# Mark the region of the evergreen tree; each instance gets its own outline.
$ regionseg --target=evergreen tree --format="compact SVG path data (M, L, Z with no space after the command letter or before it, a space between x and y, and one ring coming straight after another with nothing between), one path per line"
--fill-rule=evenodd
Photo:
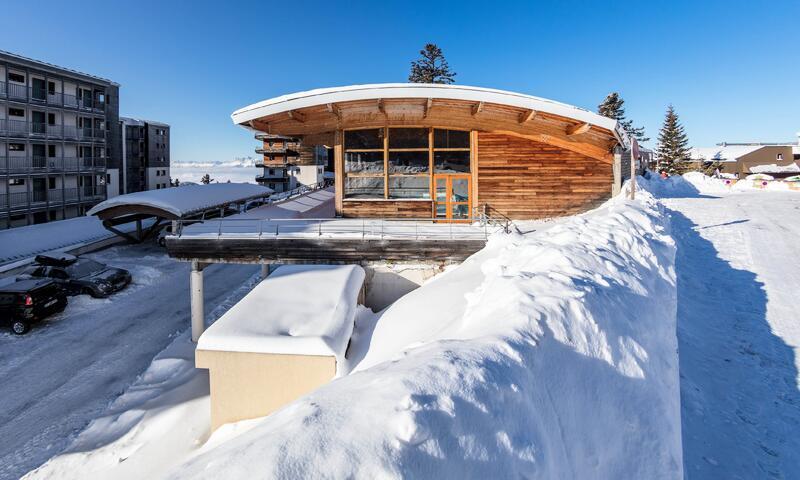
M441 49L434 44L426 44L423 50L420 51L421 58L411 63L411 72L408 79L410 83L417 83L452 84L456 73L451 71L447 62L442 53Z
M209 174L205 174L201 179L200 182L203 184L209 184L214 180L212 179L211 179Z
M658 159L658 170L665 171L670 174L681 174L687 169L690 152L688 145L688 139L680 122L678 116L675 112L671 103L668 107L663 125L659 133L656 155Z
M624 131L630 136L637 139L639 143L645 142L651 140L645 136L645 132L643 127L634 127L632 120L625 119L624 101L617 92L611 92L598 107L598 114L617 120Z

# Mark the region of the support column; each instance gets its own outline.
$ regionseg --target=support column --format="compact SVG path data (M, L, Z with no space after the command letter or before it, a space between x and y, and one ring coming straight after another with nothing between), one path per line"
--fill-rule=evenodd
M262 280L267 278L269 276L270 270L270 265L266 263L262 264L261 265L261 276Z
M191 314L192 341L196 344L205 329L204 320L204 307L203 270L206 265L197 261L191 261L190 284Z
M614 149L613 158L613 166L612 164L613 173L612 196L618 195L621 189L622 183L622 152L618 147Z

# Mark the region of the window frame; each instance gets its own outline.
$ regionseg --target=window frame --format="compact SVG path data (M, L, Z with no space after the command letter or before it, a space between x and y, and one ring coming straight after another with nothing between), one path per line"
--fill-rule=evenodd
M441 173L437 175L447 175L451 174L468 175L473 179L474 148L472 130L460 128L414 125L394 125L392 126L343 128L342 133L342 201L373 201L377 200L394 201L434 201L434 178L437 174L435 170L434 156L435 152L454 151L468 152L469 172L447 173ZM405 174L401 173L390 173L389 168L389 152L416 152L428 152L428 171L424 173ZM427 197L392 197L389 187L390 177L412 177L428 177L429 188ZM383 173L350 173L346 171L346 160L348 152L356 153L377 152L383 152ZM389 148L389 141L392 129L412 129L428 129L428 148ZM347 180L349 176L356 177L362 177L383 178L383 197L378 196L364 198L348 197L346 190ZM383 148L365 149L348 149L346 141L347 132L360 130L383 130ZM435 130L444 130L466 132L469 140L468 146L463 148L438 148L434 147L435 135Z

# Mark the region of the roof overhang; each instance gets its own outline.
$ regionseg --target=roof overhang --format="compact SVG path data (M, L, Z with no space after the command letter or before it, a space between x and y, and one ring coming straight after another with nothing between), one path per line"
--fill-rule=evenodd
M405 83L361 85L318 89L275 97L237 110L231 116L234 123L251 130L280 134L306 136L342 128L364 127L382 122L389 125L436 125L492 131L500 131L579 150L578 144L587 144L583 150L597 157L606 157L615 144L628 145L627 137L614 120L584 109L551 100L513 92L471 86Z

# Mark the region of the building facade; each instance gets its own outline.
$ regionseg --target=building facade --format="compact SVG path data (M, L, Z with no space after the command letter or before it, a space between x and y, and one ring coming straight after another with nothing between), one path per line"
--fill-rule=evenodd
M273 98L241 109L231 115L234 123L258 132L256 138L280 136L296 139L296 153L333 148L336 212L340 217L429 218L439 222L468 222L483 214L520 220L569 215L591 209L609 198L625 172L615 151L626 142L615 121L586 110L545 99L510 92L467 86L416 84L380 84L321 89Z
M322 146L302 145L299 139L291 137L259 133L254 136L263 143L256 149L256 153L262 155L263 159L254 166L264 169L256 178L257 183L268 187L278 193L289 191L301 186L310 186L322 182L327 161L327 149Z
M109 197L129 193L170 187L170 126L166 124L152 121L121 117L119 122L121 134L120 143L121 161L117 169L109 169Z
M713 147L693 147L690 153L692 161L701 164L718 163L720 172L735 175L742 178L753 173L764 173L780 178L796 175L800 170L800 133L797 143L788 142L784 143L734 143L726 142L720 143Z
M92 206L107 198L108 169L119 163L119 85L109 80L0 51L0 228L28 225L83 215Z

